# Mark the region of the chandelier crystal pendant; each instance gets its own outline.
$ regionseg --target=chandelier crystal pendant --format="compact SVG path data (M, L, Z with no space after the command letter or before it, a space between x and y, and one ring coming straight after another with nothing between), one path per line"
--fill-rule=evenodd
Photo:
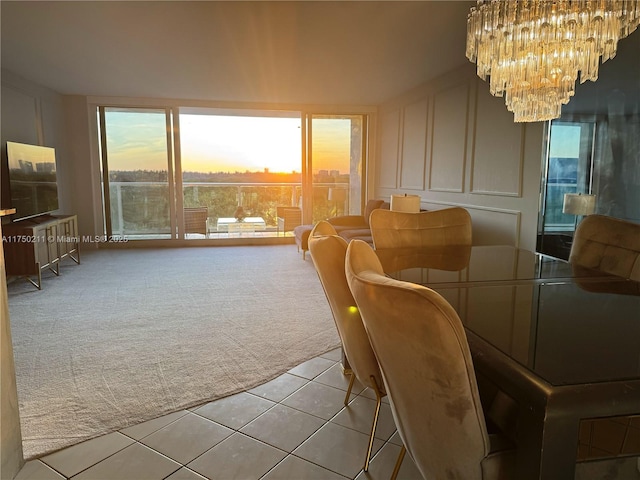
M471 8L467 21L467 38L466 55L469 60L477 63L477 75L484 80L490 75L490 93L495 96L504 96L507 109L514 113L514 122L545 121L560 117L562 104L567 104L575 92L575 84L580 70L580 82L597 80L600 57L603 63L616 55L618 40L627 36L637 28L640 21L640 0L478 0L476 6Z

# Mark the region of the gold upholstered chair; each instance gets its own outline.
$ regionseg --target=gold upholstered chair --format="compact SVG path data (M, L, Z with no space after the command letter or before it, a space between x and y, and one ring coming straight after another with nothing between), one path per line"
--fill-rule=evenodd
M640 224L603 215L594 214L585 217L576 229L570 252L569 261L574 267L582 267L637 281L640 281Z
M397 428L406 449L425 479L478 480L513 479L515 452L505 437L488 433L466 335L460 319L450 304L436 292L423 286L386 277L373 249L364 242L354 240L348 245L345 268L347 280L358 307L369 338L379 364Z
M466 209L459 207L453 207L440 210L412 213L378 209L371 212L370 225L374 247L385 271L389 272L414 267L442 268L448 270L460 270L468 264L472 245L472 225L470 215ZM446 260L443 264L439 259Z
M383 386L379 367L365 331L359 314L355 306L355 302L346 281L344 264L347 247L347 241L338 236L332 225L325 221L320 221L314 227L309 238L309 247L315 267L329 303L342 344L344 353L352 373L344 401L345 407L348 403L351 390L356 379L364 386L372 388L376 396L376 403L368 447L365 458L364 471L368 469L382 398L386 395Z

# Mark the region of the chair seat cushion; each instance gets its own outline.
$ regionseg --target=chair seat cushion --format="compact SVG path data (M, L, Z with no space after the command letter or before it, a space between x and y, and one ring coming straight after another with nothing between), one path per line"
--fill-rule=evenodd
M338 235L345 239L345 240L349 241L353 239L360 239L369 243L373 242L372 241L371 236L371 230L368 228L364 228L356 229L350 228L352 229L342 230L338 231Z
M308 239L313 227L312 225L300 225L293 228L296 244L304 251L308 251Z
M340 234L340 232L346 231L357 230L369 230L369 226L363 223L360 223L348 225L335 224L331 222L327 222L331 224L332 224L337 233Z

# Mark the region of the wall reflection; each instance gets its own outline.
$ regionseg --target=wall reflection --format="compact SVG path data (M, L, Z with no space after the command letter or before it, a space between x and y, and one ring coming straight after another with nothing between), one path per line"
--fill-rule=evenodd
M548 124L547 135L549 146L543 162L542 193L538 234L538 251L561 258L568 258L573 234L576 226L582 218L563 214L561 197L566 193L591 193L597 196L595 213L640 223L640 64L637 60L640 55L640 34L636 32L620 42L617 56L602 66L600 77L596 82L586 82L577 86L575 98L563 107L562 117Z

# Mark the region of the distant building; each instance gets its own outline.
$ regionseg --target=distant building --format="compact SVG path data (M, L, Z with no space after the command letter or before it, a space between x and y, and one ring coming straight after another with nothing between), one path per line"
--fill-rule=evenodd
M330 170L329 175L329 176L334 177L338 177L340 174L339 170Z
M33 163L34 162L22 160L18 160L20 170L25 173L29 173L34 172Z
M318 176L322 177L326 177L329 176L329 171L327 170L319 170L318 172Z

